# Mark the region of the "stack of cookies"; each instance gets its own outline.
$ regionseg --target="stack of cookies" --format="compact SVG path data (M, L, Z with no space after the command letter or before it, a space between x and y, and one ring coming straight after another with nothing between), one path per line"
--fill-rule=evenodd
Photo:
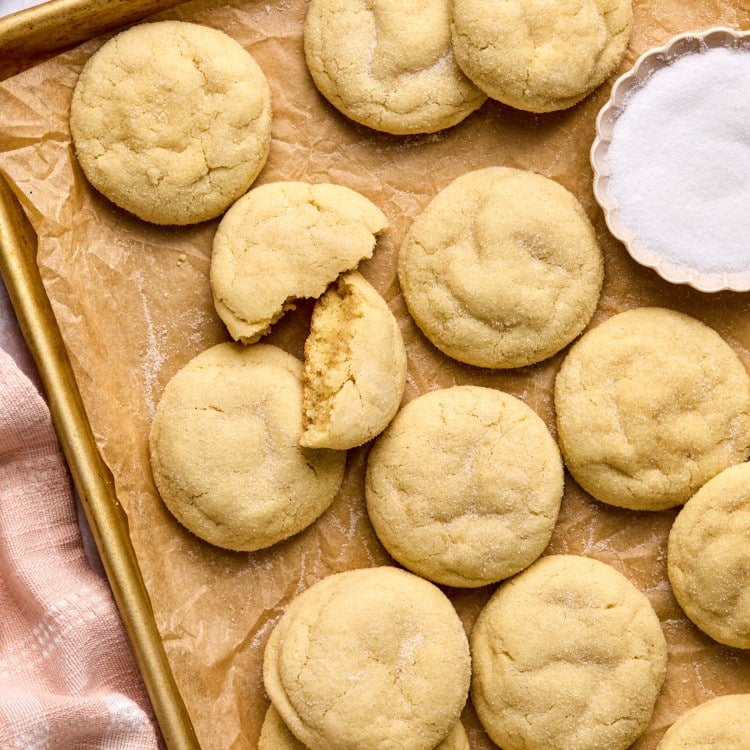
M470 670L469 645L461 622L447 597L433 584L397 568L381 567L344 572L326 577L294 599L275 627L266 646L263 670L264 683L274 708L297 739L309 748L358 748L386 747L425 750L466 747L465 735L458 721L469 690ZM273 735L284 734L270 714L260 748L275 748Z

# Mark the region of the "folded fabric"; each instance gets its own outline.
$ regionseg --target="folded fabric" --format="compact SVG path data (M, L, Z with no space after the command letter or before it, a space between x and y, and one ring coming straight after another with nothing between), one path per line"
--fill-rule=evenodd
M0 349L0 747L4 750L146 750L163 747L120 620L106 582L88 566L83 549L69 478L45 401L7 353Z

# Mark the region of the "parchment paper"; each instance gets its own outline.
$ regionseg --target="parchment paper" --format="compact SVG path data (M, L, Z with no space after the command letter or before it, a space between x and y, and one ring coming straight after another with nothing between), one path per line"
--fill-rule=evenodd
M174 673L204 750L255 748L267 701L261 682L262 651L269 633L291 598L333 571L391 562L369 526L363 502L363 473L369 446L350 451L344 487L331 508L315 525L291 540L255 554L228 553L200 542L174 522L154 492L148 461L147 436L154 408L168 379L195 354L228 337L212 308L208 279L210 245L216 221L190 228L155 228L126 215L88 187L73 157L67 124L71 91L83 62L101 43L100 39L45 63L0 85L0 169L13 185L39 236L39 265L70 354L99 447L114 475L119 498L129 514L131 534ZM435 388L468 382L503 389L524 399L555 429L550 389L564 353L540 365L503 373L462 366L437 352L418 331L405 310L394 269L397 249L411 221L440 189L465 171L494 164L535 170L562 183L580 199L594 223L606 257L606 281L593 326L622 309L645 305L665 305L695 316L717 329L750 368L750 297L728 293L706 296L685 287L673 287L634 263L608 233L593 198L588 153L594 134L594 118L608 96L611 80L581 104L565 112L536 116L518 112L490 101L458 127L426 137L390 137L353 124L337 113L315 90L304 64L301 38L305 1L192 2L166 15L223 28L253 54L270 80L274 112L270 159L256 184L277 180L334 181L362 192L385 211L392 225L361 270L382 293L399 320L410 358L406 400ZM718 694L750 691L750 662L745 653L717 645L688 622L673 598L666 577L666 539L675 511L637 514L596 503L568 477L560 519L548 552L586 554L611 564L647 593L659 616L669 644L668 676L650 728L632 747L642 750L654 748L667 726L688 708ZM676 33L719 25L750 29L750 6L746 0L636 0L634 31L622 73L648 48L665 42ZM278 323L267 340L301 357L312 304L304 303ZM447 590L468 629L494 587L471 591ZM491 747L469 706L464 715L473 750Z

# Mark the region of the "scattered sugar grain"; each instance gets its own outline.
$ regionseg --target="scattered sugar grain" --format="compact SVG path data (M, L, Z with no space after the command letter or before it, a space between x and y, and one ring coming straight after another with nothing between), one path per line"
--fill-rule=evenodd
M642 244L676 264L703 272L737 272L750 269L750 51L716 48L685 56L653 74L644 85L632 93L615 125L605 167L610 178L609 189L623 223L638 237Z

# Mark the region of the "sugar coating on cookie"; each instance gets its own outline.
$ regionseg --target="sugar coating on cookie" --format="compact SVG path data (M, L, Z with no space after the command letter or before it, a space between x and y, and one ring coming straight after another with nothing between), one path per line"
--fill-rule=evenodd
M71 134L82 170L93 186L120 207L151 223L185 225L216 217L248 189L266 162L270 144L271 102L267 79L251 55L223 31L182 21L162 21L134 26L110 39L86 62L74 90L70 114Z
M332 184L309 184L298 182L276 182L257 187L238 200L222 218L214 238L210 277L215 307L234 339L247 343L257 341L300 298L318 298L342 272L354 269L361 260L372 256L377 236L389 226L386 217L371 201L349 188Z
M479 615L471 635L473 674L471 696L481 722L493 741L505 750L624 750L643 732L650 720L666 671L667 648L659 621L647 598L621 574L604 563L584 557L562 555L545 557L499 588Z
M149 437L151 464L155 483L165 504L180 523L202 539L226 549L249 551L267 547L304 529L327 509L342 483L345 458L344 452L302 449L298 443L302 428L301 411L301 361L274 346L260 345L249 347L224 342L196 356L169 381L158 405Z
M350 571L327 577L294 599L272 632L264 654L263 674L266 691L286 725L306 746L320 750L346 750L377 747L383 750L433 750L457 722L467 697L470 675L470 659L467 640L462 624L450 602L438 588L423 579L396 568L386 567Z
M318 301L313 310L310 334L305 342L305 360L303 372L303 432L300 445L315 448L346 449L360 445L381 433L396 414L405 389L407 361L402 337L396 319L379 293L356 271L343 275Z
M750 462L726 469L709 481L687 502L678 515L670 532L668 548L668 574L675 597L692 622L717 641L736 648L750 649Z
M750 453L750 377L734 351L716 332L692 317L664 308L637 308L615 315L583 336L572 348L557 374L554 393L559 441L567 467L578 483L595 498L613 505L638 510L660 510L684 503L708 480L731 465L745 461Z
M525 0L453 0L452 41L457 62L470 79L491 97L518 109L535 112L546 112L568 108L582 99L602 83L615 71L626 51L632 24L632 0Z
M711 699L691 709L681 716L668 730L655 750L750 750L750 694L732 694Z
M283 722L277 710L271 704L267 710L261 729L258 745L258 750L306 750L306 746L295 738ZM470 750L469 742L463 724L459 721L453 727L446 738L434 750Z
M538 362L555 354L581 333L596 309L603 278L603 261L593 228L578 200L562 186L535 173L503 167L491 167L464 174L441 191L413 223L401 248L398 264L399 279L409 311L424 334L445 354L465 363L488 368L515 368Z
M481 105L487 97L462 72L455 61L451 47L449 0L413 0L407 3L395 0L312 0L308 9L304 32L304 47L308 68L319 91L340 111L350 119L375 129L395 134L431 133L456 124Z
M552 535L563 495L563 467L558 447L542 419L525 403L501 391L475 386L458 386L426 393L404 406L369 454L365 486L368 513L379 539L394 558L412 571L441 584L462 587L478 587L507 578L532 563L544 550Z

